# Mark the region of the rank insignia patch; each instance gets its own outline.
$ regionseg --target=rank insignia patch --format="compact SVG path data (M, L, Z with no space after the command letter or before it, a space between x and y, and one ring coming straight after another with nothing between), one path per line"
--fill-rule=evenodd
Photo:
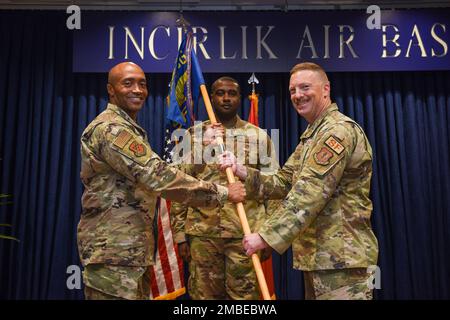
M325 166L329 164L329 160L333 157L333 153L327 148L326 147L322 147L320 150L313 155L314 159L317 164Z
M134 154L137 157L141 157L145 155L146 155L146 147L141 143L136 142L138 141L134 141L130 144L129 148Z
M345 148L337 139L332 136L330 136L325 142L325 144L329 147L335 152L339 155L345 150Z

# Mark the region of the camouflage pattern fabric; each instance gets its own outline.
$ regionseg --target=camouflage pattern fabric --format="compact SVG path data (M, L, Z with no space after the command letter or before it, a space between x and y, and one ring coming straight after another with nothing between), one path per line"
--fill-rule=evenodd
M227 202L220 208L189 207L185 205L172 202L171 217L175 241L179 243L186 241L187 237L192 240L190 269L191 273L189 280L189 293L193 299L258 299L257 283L251 261L244 253L241 241L243 236L243 232L236 208L235 203ZM244 161L247 166L273 173L279 168L272 142L265 131L239 118L233 128L225 128L224 142L228 150L233 152ZM203 161L198 164L193 163L195 158L204 159L202 154L194 154L202 151L193 147L197 143L195 130L205 131L210 122L206 121L190 129L190 140L192 144L192 152L185 157L186 161L179 165L180 170L197 178L224 186L228 184L225 172L220 171L218 164L214 163L207 164ZM244 207L251 230L257 230L272 211L266 209L273 206L270 202L262 200L249 200L244 202ZM219 243L232 243L236 245L219 245ZM218 148L212 152L219 154ZM230 148L230 141L235 148ZM210 274L215 278L208 278ZM199 239L205 239L202 243Z
M368 285L369 278L370 276L365 268L353 268L355 269L333 270L325 270L304 272L305 284L305 299L310 300L372 300L372 291Z
M85 286L85 298L88 300L112 300L116 299L139 300L148 300L150 296L150 271L149 267L130 267L110 265L100 264L91 264L86 266L83 272L83 279Z
M223 206L219 208L189 207L185 205L172 202L171 216L176 242L186 242L185 234L219 238L242 238L243 232L238 216L235 204L230 202L225 202ZM265 131L239 118L233 128L226 128L224 140L226 146L230 145L228 140L232 139L234 150L226 149L235 153L237 157L241 156L246 166L272 173L276 172L279 168L272 143ZM217 163L206 164L203 160L196 165L192 158L203 159L202 154L195 156L192 151L178 166L180 170L196 178L224 186L228 185L226 173L221 171ZM251 230L255 230L260 227L267 216L266 207L267 203L263 200L250 200L243 203ZM196 137L194 133L199 127L203 132L210 122L206 121L190 129L190 139L193 145L192 150L201 153L202 149L193 147L196 143ZM263 146L262 154L267 156L261 162L259 146ZM218 147L213 152L219 154ZM238 148L238 141L243 142Z
M81 179L85 188L82 198L82 212L78 228L78 246L81 262L85 267L91 264L101 264L143 267L153 263L154 240L152 226L157 196L161 195L167 198L194 205L211 206L220 206L227 198L227 188L198 180L169 166L153 152L147 140L147 134L139 125L120 108L109 103L107 109L91 122L81 136Z
M339 112L336 104L331 104L315 122L309 125L301 137L299 145L281 170L275 175L265 175L249 167L246 182L247 195L265 199L286 197L282 204L258 231L265 241L278 252L283 253L292 243L294 268L307 271L353 268L364 268L377 263L378 249L377 240L372 230L370 220L372 205L369 195L372 170L372 150L363 130L352 120Z
M107 294L100 291L87 286L84 287L84 292L85 300L126 300L126 299Z
M192 299L197 300L227 300L231 299L236 300L244 299L249 300L257 300L259 297L259 291L255 272L250 258L246 256L242 246L242 239L225 239L205 237L189 236L191 255L191 261L189 265L190 275L188 285L189 293Z

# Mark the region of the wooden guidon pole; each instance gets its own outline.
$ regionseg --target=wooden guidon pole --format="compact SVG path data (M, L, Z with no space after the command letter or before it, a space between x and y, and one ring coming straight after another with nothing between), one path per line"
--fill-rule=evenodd
M268 288L261 265L258 255L255 252L251 257L256 274L260 289L264 300L271 300ZM206 108L211 124L217 123L217 122L209 97L206 87L203 83L200 87L201 92ZM251 234L251 231L248 222L243 204L240 201L236 206L241 224L245 235ZM233 172L231 168L227 168L226 172L228 183L235 183L235 178ZM225 150L223 140L220 136L217 140L222 149Z

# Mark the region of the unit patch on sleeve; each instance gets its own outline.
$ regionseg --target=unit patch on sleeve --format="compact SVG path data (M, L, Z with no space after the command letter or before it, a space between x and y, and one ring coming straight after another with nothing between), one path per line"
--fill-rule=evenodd
M136 141L132 141L132 142L129 147L129 149L133 152L136 157L141 157L146 155L146 149L145 145Z
M313 157L314 157L315 162L320 165L325 166L329 164L330 163L329 160L333 157L333 153L327 148L326 147L322 147L318 152L314 153Z

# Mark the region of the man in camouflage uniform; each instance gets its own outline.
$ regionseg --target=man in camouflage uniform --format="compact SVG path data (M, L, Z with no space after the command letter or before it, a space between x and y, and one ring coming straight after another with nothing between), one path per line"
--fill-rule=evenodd
M238 202L243 200L242 196L236 197L237 192L245 190L242 185L231 185L228 189L222 186L198 180L170 167L153 152L147 140L147 134L136 122L137 113L141 109L148 94L145 75L141 68L134 63L126 62L115 66L109 72L107 88L110 102L106 110L90 123L83 133L81 139L81 179L85 188L82 198L82 212L78 228L78 246L81 261L84 267L83 275L85 287L85 295L87 299L149 299L149 267L153 262L154 241L152 231L152 222L154 215L156 199L159 195L192 205L221 206L227 199Z
M243 233L235 204L228 202L221 208L210 208L189 207L181 204L173 203L171 210L172 224L180 254L185 261L189 261L190 276L188 283L189 294L194 300L215 299L258 299L259 293L256 276L251 259L246 256L241 244ZM227 150L237 150L237 153L248 166L260 170L269 170L278 169L271 140L263 130L241 119L237 114L241 104L240 86L235 79L228 77L221 77L214 82L211 88L211 99L214 110L219 122L225 127L225 135L224 140ZM219 165L216 158L207 159L208 152L196 147L198 145L208 145L209 136L205 132L210 123L206 121L189 129L187 139L191 142L192 150L179 166L182 171L197 178L224 186L228 184L226 174L219 170ZM262 200L251 200L246 202L244 206L251 230L259 228L266 217L266 203ZM220 154L218 148L211 148L213 155ZM270 250L265 252L263 259L272 254ZM198 143L199 138L204 140ZM200 159L196 164L195 159ZM205 157L201 157L204 151Z
M223 161L223 168L232 165L238 176L246 181L247 193L263 199L285 198L281 205L257 232L244 237L243 244L248 256L260 249L269 246L281 254L292 244L294 264L294 269L304 270L306 299L372 299L372 291L369 289L367 267L377 263L378 247L377 240L372 230L370 220L372 205L369 195L372 170L372 152L370 144L360 126L351 119L340 113L336 104L330 102L330 86L327 76L321 67L312 63L301 63L292 68L289 88L293 105L297 112L308 121L309 125L300 138L299 144L282 169L276 175L266 176L251 168L246 168L237 164L234 158L228 155Z

